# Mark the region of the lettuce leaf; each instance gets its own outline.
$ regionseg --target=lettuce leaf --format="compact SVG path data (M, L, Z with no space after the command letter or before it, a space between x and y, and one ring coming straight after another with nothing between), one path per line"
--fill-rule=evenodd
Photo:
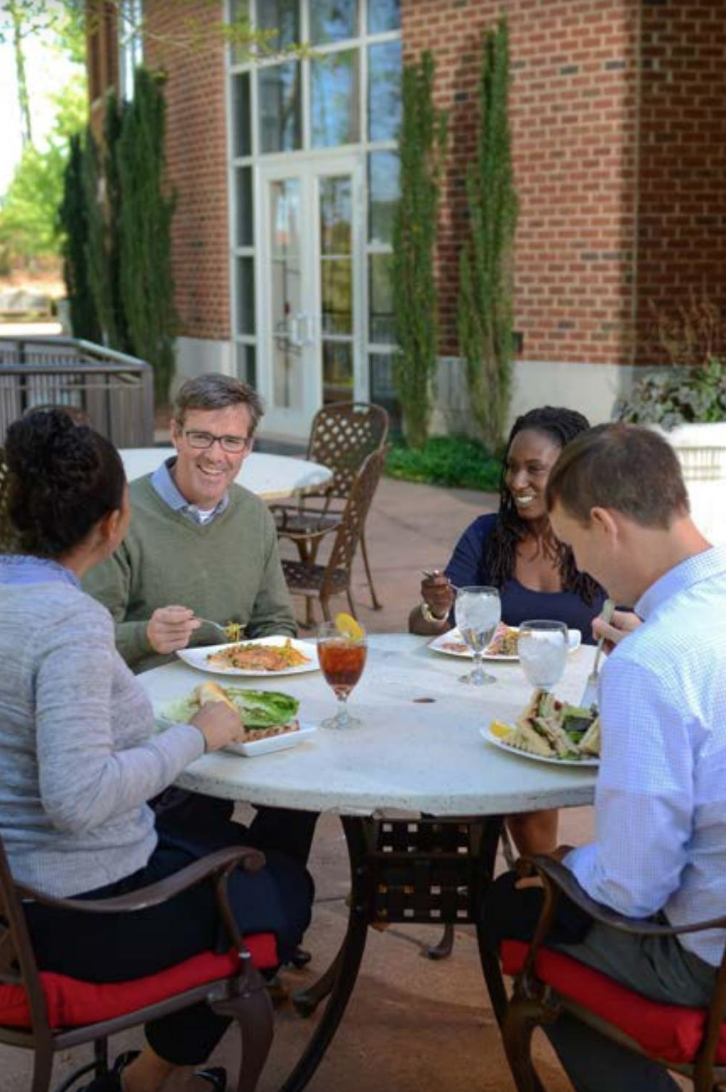
M298 699L284 693L246 689L231 686L222 688L239 709L242 720L247 728L265 728L285 724L296 716L300 704ZM161 716L168 721L186 723L199 709L199 703L192 692L188 697L165 703L160 710Z

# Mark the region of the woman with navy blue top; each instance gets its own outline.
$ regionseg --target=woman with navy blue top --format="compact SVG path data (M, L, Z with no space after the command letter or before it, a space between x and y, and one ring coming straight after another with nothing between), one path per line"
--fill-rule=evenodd
M487 585L500 589L503 622L513 627L532 619L555 619L581 632L583 641L592 642L592 620L600 614L605 595L600 586L588 575L577 571L571 550L554 538L545 501L547 478L565 444L591 426L583 415L566 408L542 406L516 419L507 443L501 480L499 512L478 517L462 534L444 573L435 573L421 582L422 603L409 614L409 631L426 635L441 634L453 625L454 586ZM521 853L548 852L556 847L557 813L548 811L510 817L509 828Z

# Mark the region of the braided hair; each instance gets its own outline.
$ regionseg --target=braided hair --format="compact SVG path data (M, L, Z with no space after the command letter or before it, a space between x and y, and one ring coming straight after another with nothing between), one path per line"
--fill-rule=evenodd
M10 474L8 508L8 516L19 533L21 552L41 557L57 558L81 543L101 518L122 507L125 484L125 473L119 454L111 443L88 426L76 424L66 412L55 408L31 413L11 424L6 436L5 456Z
M530 533L527 522L519 516L511 493L506 484L506 469L509 452L516 435L525 430L533 430L547 435L560 449L576 436L590 428L587 418L579 412L562 407L546 406L532 410L516 419L507 442L500 482L500 503L497 524L486 545L485 564L494 585L501 588L513 577L518 546ZM586 604L591 605L601 593L601 588L593 578L577 570L572 550L560 543L555 543L555 554L563 589L575 592Z

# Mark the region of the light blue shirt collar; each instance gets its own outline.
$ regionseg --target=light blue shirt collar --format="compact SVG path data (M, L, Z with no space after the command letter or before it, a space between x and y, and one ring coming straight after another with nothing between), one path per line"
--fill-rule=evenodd
M190 504L177 487L170 470L176 464L176 457L172 456L160 465L150 478L152 486L159 496L172 510L180 512L197 523L202 523L197 506ZM212 511L211 516L207 517L206 522L210 522L224 511L229 503L229 497L227 491Z
M644 621L663 603L674 595L702 581L726 572L726 546L715 546L688 558L668 571L646 590L635 605L634 610Z
M0 583L10 585L27 585L52 582L66 583L77 588L81 586L78 577L71 570L54 560L27 555L0 555Z

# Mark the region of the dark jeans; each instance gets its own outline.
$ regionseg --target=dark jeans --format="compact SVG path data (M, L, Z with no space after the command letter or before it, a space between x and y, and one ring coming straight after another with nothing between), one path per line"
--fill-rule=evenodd
M171 787L150 802L156 814L158 829L163 830L171 839L196 842L199 832L209 829L217 829L230 822L234 808L234 802ZM282 853L303 865L307 865L318 813L271 807L259 807L249 829L237 824L230 824L244 832L244 843L265 851L274 850Z
M29 903L25 909L39 967L91 982L117 982L153 974L206 950L226 950L230 943L221 927L212 882L205 881L165 904L135 913L98 916L68 912ZM252 875L237 869L230 879L229 894L237 923L243 934L275 932L281 961L290 960L310 921L313 892L312 880L300 864L270 850L265 869ZM166 1061L180 1065L198 1065L204 1062L226 1030L230 1020L217 1015L203 1002L146 1024L147 1042ZM145 868L113 884L83 894L84 898L105 898L133 891L174 873L212 849L244 842L245 828L229 822L207 831L204 839L198 839L199 850L172 842L160 831L160 842Z

